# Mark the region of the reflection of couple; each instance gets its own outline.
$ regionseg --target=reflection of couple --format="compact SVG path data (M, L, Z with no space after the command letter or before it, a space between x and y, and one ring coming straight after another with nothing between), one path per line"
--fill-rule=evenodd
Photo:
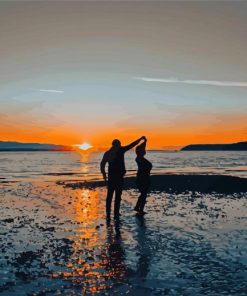
M114 217L115 219L119 218L119 212L120 208L121 198L123 187L123 182L124 176L126 172L124 158L124 153L136 146L136 155L137 153L136 161L138 166L137 179L137 186L141 194L138 199L137 203L134 209L140 214L143 215L144 213L144 208L146 200L150 185L150 172L152 168L152 164L146 159L144 157L146 153L146 144L147 140L145 136L141 137L141 138L126 146L121 146L121 142L117 139L113 140L111 148L105 153L101 162L101 171L105 180L107 180L107 175L105 169L107 162L108 164L108 189L106 201L106 211L107 219L110 219L111 208L111 204L114 192L115 192L114 213ZM137 146L142 140L143 142L138 146Z
M150 263L152 256L152 252L150 248L150 240L147 234L147 230L143 216L136 216L136 228L134 229L136 242L137 243L135 248L134 257L138 258L136 268L132 268L126 264L126 258L127 254L123 243L120 231L120 227L121 223L117 219L115 222L115 235L114 232L113 225L109 224L107 228L107 237L106 244L102 248L101 255L102 261L101 266L107 271L104 273L107 277L108 283L112 286L112 291L111 295L122 295L119 291L117 287L121 286L124 290L124 285L127 285L128 289L130 288L130 283L127 279L130 274L134 280L138 279L138 281L143 280L147 277L150 269Z

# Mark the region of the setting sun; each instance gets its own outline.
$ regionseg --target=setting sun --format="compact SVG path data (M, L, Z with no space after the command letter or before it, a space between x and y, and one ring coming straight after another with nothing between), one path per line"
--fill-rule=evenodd
M82 150L87 150L93 147L93 146L86 142L82 143L84 144L77 145L78 148Z

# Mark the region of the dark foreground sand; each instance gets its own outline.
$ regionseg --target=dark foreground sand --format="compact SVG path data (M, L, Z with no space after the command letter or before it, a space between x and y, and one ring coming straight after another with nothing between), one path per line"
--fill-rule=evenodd
M236 193L247 192L247 178L242 178L230 176L218 175L180 175L172 174L170 175L155 175L151 176L151 190L154 191L170 192L179 193L187 191L190 191L206 193L214 192L221 193ZM102 187L107 184L103 181L92 181L84 182L72 182L62 183L68 187L77 188L81 188L85 187L92 188ZM125 177L125 189L132 189L136 188L136 177Z
M217 296L224 295L246 295L247 285L247 216L246 181L238 178L213 176L153 176L153 190L148 199L146 210L148 214L142 219L135 216L133 210L138 193L135 189L124 190L121 210L122 214L120 222L111 221L108 227L105 220L105 202L106 190L103 182L39 182L29 181L0 184L0 294L4 296L15 295L129 295L133 296L168 295L198 296L203 295ZM126 188L134 187L134 178L126 178Z

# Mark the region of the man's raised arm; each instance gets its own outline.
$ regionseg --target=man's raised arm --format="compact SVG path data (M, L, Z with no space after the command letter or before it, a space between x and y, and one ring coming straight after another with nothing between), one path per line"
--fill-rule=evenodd
M137 145L138 145L141 140L145 140L146 138L147 137L143 136L142 137L133 142L126 146L124 146L122 147L125 152L131 149Z
M100 169L103 176L104 180L107 180L107 177L105 169L106 165L106 164L108 161L107 151L104 155L100 164Z

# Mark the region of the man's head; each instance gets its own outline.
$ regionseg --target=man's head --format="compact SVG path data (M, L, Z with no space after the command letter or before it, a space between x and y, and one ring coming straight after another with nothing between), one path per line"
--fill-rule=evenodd
M112 147L116 149L117 149L121 147L121 143L120 140L116 139L115 138L112 142Z

